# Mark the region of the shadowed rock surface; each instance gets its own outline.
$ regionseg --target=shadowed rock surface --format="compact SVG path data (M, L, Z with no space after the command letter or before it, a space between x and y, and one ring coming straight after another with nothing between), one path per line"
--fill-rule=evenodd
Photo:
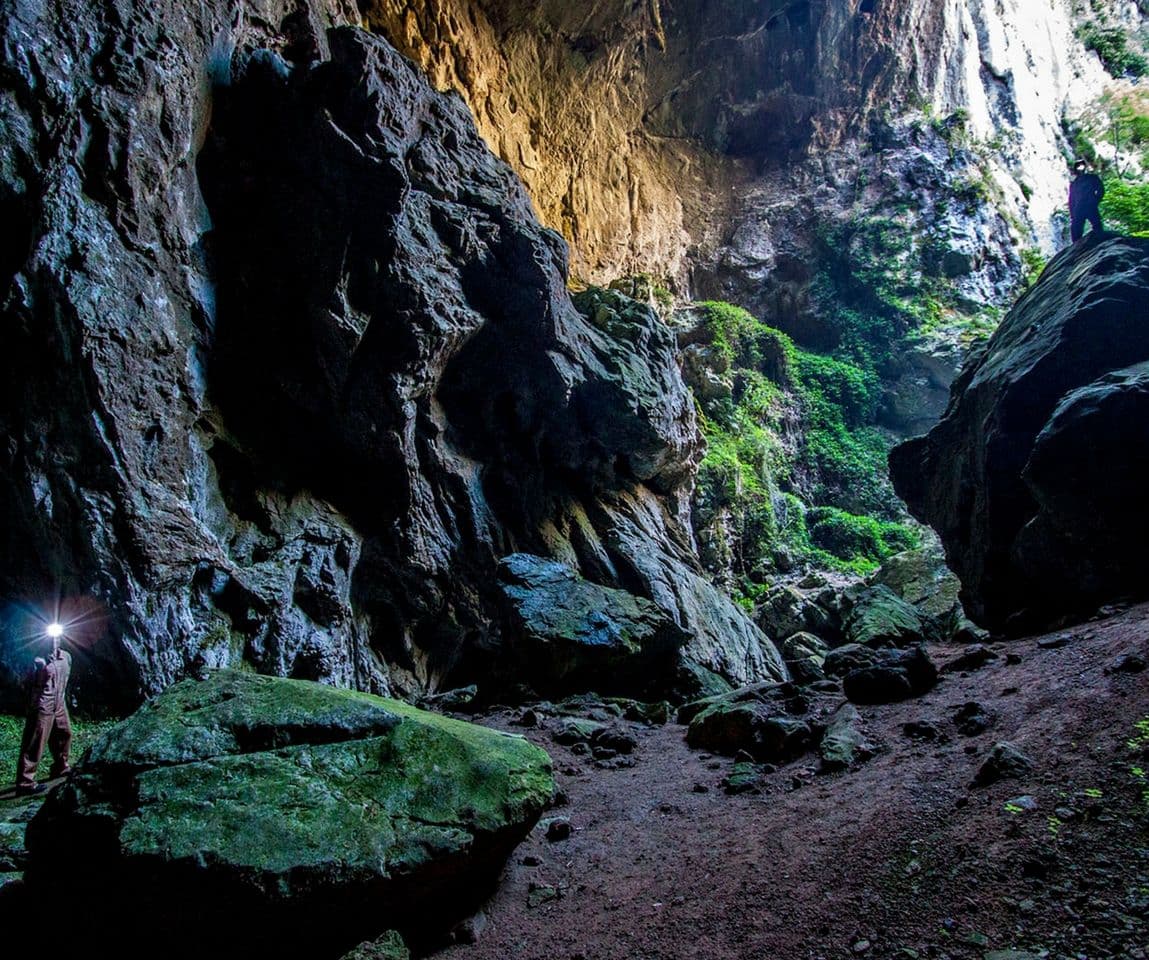
M1007 316L980 356L972 359L955 384L945 418L927 435L897 447L889 457L895 487L917 517L933 526L943 541L949 563L963 583L962 599L971 617L989 628L1015 627L1086 612L1111 598L1145 595L1144 548L1149 531L1144 485L1149 466L1149 240L1106 236L1074 244L1050 262L1040 280Z
M566 565L521 553L503 559L499 567L500 586L512 608L509 639L526 679L540 692L593 689L602 692L636 692L665 690L673 679L678 651L687 637L665 612L652 603L622 591L603 587L581 579Z
M96 743L75 776L49 799L29 827L28 895L66 898L81 917L100 918L81 939L108 936L107 918L118 904L132 903L131 928L115 929L116 945L136 956L163 930L165 950L189 957L205 950L232 957L259 948L332 957L394 925L417 936L444 930L491 891L505 857L533 826L553 794L550 759L524 740L375 697L302 682L224 671L174 685Z
M3 260L5 348L0 364L3 470L0 474L0 593L32 606L57 592L90 597L99 611L98 647L78 650L75 691L80 701L129 704L198 668L251 664L261 671L386 692L419 692L506 672L502 599L494 575L499 558L519 551L560 560L593 583L652 601L688 636L683 660L701 684L786 677L771 641L705 577L694 553L685 506L701 446L692 400L677 369L674 338L649 310L616 297L575 307L566 289L566 244L537 223L520 182L486 148L459 98L440 94L384 41L339 23L355 17L340 4L303 6L251 2L234 21L228 4L132 6L123 16L81 3L65 19L27 3L4 10L6 80L0 194L13 226ZM13 635L35 635L38 624L20 610L7 623ZM7 689L23 663L0 662Z

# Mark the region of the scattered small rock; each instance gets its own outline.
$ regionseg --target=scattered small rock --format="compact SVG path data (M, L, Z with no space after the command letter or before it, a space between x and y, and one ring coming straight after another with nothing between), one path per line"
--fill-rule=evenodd
M1005 659L1006 665L1015 666L1022 663L1022 657L1016 653L1007 653Z
M1146 660L1137 654L1127 653L1116 658L1106 669L1105 673L1138 673L1143 672L1146 668Z
M710 789L707 785L700 783L695 783L692 788L692 792L699 794L703 794L708 793Z
M559 889L554 886L532 882L529 886L528 891L528 907L533 909L546 903L561 899L561 893Z
M976 670L995 660L999 659L998 654L983 644L978 643L972 645L956 658L942 667L942 672L947 673Z
M761 768L756 764L748 762L740 762L735 764L732 771L722 782L722 786L726 794L731 795L760 792L761 776Z
M476 944L487 927L488 917L484 911L480 911L467 918L455 927L452 933L455 942L462 944Z
M998 951L988 951L983 954L983 960L1040 960L1040 954L1025 951L1013 950L1002 950Z
M599 769L610 770L628 769L634 767L638 764L633 756L615 756L608 759L600 759L595 762L594 766Z
M1062 633L1041 638L1037 642L1038 649L1058 649L1067 646L1072 639L1071 635Z
M1032 769L1032 761L1012 744L1007 742L999 742L993 746L988 757L979 769L974 782L981 787L1006 779L1014 779L1022 777Z
M535 728L539 726L540 720L538 713L534 710L529 708L524 710L512 721L515 725L527 728Z
M1005 808L1008 812L1014 813L1023 812L1032 812L1038 810L1039 804L1035 797L1028 795L1022 795L1006 801Z
M520 860L520 864L524 866L531 867L539 866L542 861L538 856L531 854L523 856Z
M977 736L992 727L996 721L996 714L977 701L969 701L961 706L954 715L953 721L958 732L964 736Z
M571 836L573 830L572 825L569 819L564 817L557 817L543 821L546 839L551 842L561 841L567 839Z
M375 940L362 943L344 956L341 960L409 960L410 954L400 934L391 929Z
M929 718L909 722L903 725L903 732L908 738L928 741L945 742L948 738L937 722Z
M868 952L871 948L871 942L866 939L860 939L853 943L852 950L855 954L860 955Z

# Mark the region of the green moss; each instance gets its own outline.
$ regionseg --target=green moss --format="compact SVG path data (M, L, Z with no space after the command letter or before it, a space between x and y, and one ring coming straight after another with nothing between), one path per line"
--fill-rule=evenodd
M785 385L789 383L789 371L795 357L796 349L791 338L779 331L764 324L744 309L722 301L704 301L696 304L704 313L706 328L711 345L730 363L744 368L761 372L776 384Z
M410 872L431 860L468 849L477 833L493 833L536 819L554 791L548 757L525 740L426 712L399 702L310 683L221 671L207 680L178 683L103 737L94 747L84 782L115 784L129 770L135 775L135 812L126 819L119 837L124 853L223 864L266 892L277 894L302 871L317 870L344 878Z
M899 510L887 477L888 438L872 425L881 399L881 385L868 344L877 335L860 318L853 328L855 356L865 357L866 365L843 358L813 353L796 347L790 338L729 303L709 302L699 305L705 313L709 341L730 367L733 386L731 399L706 403L701 419L708 446L698 477L699 500L707 507L725 506L733 538L727 545L737 580L734 599L750 608L781 554L837 569L870 571L888 554L881 536L866 542L873 550L834 551L814 543L806 526L805 507L792 490L803 488L815 503L845 506L889 520ZM789 452L780 440L788 416L801 421L801 441Z
M913 528L901 523L878 520L869 516L859 516L835 508L823 507L811 511L807 518L810 538L813 547L833 558L831 565L839 565L861 573L868 573L877 567L881 561L901 551L916 548L920 543L920 536Z

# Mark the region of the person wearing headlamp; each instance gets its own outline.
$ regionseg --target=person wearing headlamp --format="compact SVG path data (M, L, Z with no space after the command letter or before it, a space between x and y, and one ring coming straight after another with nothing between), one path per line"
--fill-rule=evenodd
M66 699L66 694L72 663L71 654L60 645L65 631L59 623L51 623L45 631L52 643L51 658L36 657L34 668L29 678L29 698L27 715L18 763L16 788L17 794L26 795L44 792L48 787L35 781L36 771L46 745L53 759L49 779L65 775L71 769L68 762L72 734Z

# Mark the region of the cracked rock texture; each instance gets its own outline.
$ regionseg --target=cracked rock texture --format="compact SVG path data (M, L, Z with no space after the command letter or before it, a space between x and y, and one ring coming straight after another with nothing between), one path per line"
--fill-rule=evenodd
M384 41L340 22L357 16L348 8L265 3L201 6L73 4L67 19L19 2L3 12L5 47L0 203L10 224L3 257L2 449L0 591L24 604L5 611L10 636L34 637L38 623L24 611L56 593L88 598L87 626L76 626L76 693L106 706L156 691L191 670L248 663L265 672L381 691L427 689L500 670L504 653L495 570L499 557L520 551L563 560L587 580L651 600L688 636L683 657L693 674L741 683L786 672L769 639L702 575L689 535L686 503L701 442L670 332L648 310L614 300L580 313L565 290L567 245L536 222L521 183L486 148L461 100L434 92L420 73ZM23 649L4 647L9 678L22 666Z

